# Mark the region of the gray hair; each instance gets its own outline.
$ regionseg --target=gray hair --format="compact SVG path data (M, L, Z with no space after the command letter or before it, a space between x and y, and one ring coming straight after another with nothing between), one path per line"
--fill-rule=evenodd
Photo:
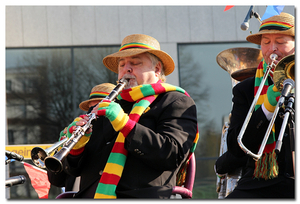
M155 55L151 53L147 52L146 52L148 55L153 65L154 66L158 65L156 64L160 62L162 67L161 72L159 76L160 80L163 82L167 81L166 80L166 77L164 73L164 69L162 61Z

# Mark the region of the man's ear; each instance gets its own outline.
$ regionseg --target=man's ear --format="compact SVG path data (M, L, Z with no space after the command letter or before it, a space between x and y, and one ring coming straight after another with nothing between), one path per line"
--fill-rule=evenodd
M162 70L162 65L160 61L156 64L155 69L155 73L159 75L161 74Z

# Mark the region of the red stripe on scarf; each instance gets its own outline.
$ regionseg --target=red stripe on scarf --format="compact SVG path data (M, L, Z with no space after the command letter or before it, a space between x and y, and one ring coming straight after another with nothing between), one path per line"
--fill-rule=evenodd
M138 120L140 117L140 115L135 113L136 114L131 114L130 113L129 118L134 121L138 121Z
M121 93L122 100L123 99L127 101L132 102L134 101L131 96L130 93L132 89L131 88L129 89L123 90Z
M111 152L115 153L119 153L123 154L127 156L127 151L124 147L123 149L124 145L124 143L116 142L115 143L113 147Z
M108 109L100 109L102 110L98 110L97 113L98 116L101 116L106 114L106 110Z
M269 86L268 85L264 85L262 90L261 95L262 95L266 94ZM258 90L259 86L255 86L254 89L254 93L256 96L256 94Z
M130 132L134 127L136 123L136 122L130 119L129 119L126 124L120 132L124 135L125 139L127 137Z
M264 85L263 89L262 90L261 95L266 94L269 86Z
M155 94L158 94L166 92L165 88L163 87L161 83L154 83L156 84L151 84L151 85L153 88L155 92Z
M149 101L150 103L150 104L154 101L156 97L154 95L152 96L148 96L144 98L144 99Z
M76 149L71 149L70 152L70 154L76 156L76 155L80 155L84 150L84 147L83 147L79 149L74 150Z
M110 184L117 185L120 179L120 177L118 175L106 173L107 172L103 172L102 176L101 177L101 183L106 184Z
M273 151L274 148L275 150L276 143L274 142L270 144L266 144L265 148L264 149L263 153L268 153Z
M190 97L190 96L185 90L185 93L183 93L189 97Z

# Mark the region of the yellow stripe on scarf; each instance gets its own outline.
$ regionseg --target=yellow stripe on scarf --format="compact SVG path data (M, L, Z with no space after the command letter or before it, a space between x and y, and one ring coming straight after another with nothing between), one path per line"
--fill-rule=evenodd
M94 197L96 199L100 199L98 198L105 199L116 199L116 196L112 195L109 195L96 193Z
M130 117L126 114L118 114L116 118L112 121L111 122L111 123L115 129L117 131L118 131L124 127L128 120L129 119L125 119Z
M114 163L107 163L105 167L104 172L106 172L112 174L119 175L117 176L121 177L122 173L124 167L118 164Z
M124 143L125 139L125 138L122 132L119 132L119 134L115 142Z
M146 109L142 106L136 106L132 109L131 113L134 114L139 114L145 110Z
M259 97L257 101L256 105L262 105L264 101L264 97Z
M130 95L133 100L136 101L144 97L143 92L142 94L141 89L137 88L137 89L132 90L134 91L129 92Z
M199 138L199 132L197 131L195 139L194 139L193 143L197 143L197 142Z
M162 83L161 85L167 90L165 91L176 91L176 87L166 83Z
M88 142L90 138L90 136L82 136L82 138L80 138L79 142L72 148L75 150L79 149L85 146Z
M269 101L270 100L265 100L264 103L265 108L270 112L274 112L275 107L270 104Z

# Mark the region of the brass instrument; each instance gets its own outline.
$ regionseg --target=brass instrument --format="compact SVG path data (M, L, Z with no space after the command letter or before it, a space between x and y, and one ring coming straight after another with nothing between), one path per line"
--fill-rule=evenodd
M47 169L53 172L61 172L63 169L63 165L62 163L72 149L84 135L87 130L92 127L92 121L97 117L95 113L91 113L86 115L90 118L89 119L86 124L80 127L80 126L75 130L71 136L64 144L64 145L61 150L57 152L54 156L49 156L45 158L45 165ZM129 82L125 79L120 79L117 85L116 86L109 95L104 98L103 100L111 100L115 99L124 88L127 84ZM99 102L100 103L103 101Z
M284 58L278 63L273 77L276 84L277 89L281 92L282 91L283 83L287 79L285 78L290 79L294 81L295 77L294 72L295 60L295 56L293 55L289 55ZM289 119L290 113L288 110L284 115L284 119L280 131L276 145L275 152L279 153L281 148L284 132ZM285 108L287 110L288 108L292 109L291 105L292 106L294 102L294 98L290 98Z
M34 147L31 152L31 158L33 163L37 166L41 168L46 168L45 163L45 158L49 156L53 153L62 145L66 142L68 138L64 138L64 139L55 143L50 147L46 149L45 150L40 147Z
M295 174L295 147L294 143L295 139L295 123L294 119L295 111L293 108L294 100L295 96L291 93L287 98L287 103L285 106L285 113L283 117L283 120L279 135L276 143L275 152L278 154L281 150L282 142L284 135L287 124L288 125L290 129L291 139L292 140L290 146L291 146L292 154L293 166L294 176ZM294 73L295 62L295 58L294 54L285 57L277 64L275 72L273 77L276 84L277 89L281 92L286 92L286 90L282 90L283 84L289 82L294 85L295 76ZM286 93L281 93L282 96L286 95Z
M291 79L295 81L295 69L294 71L295 63L295 55L293 54L291 55L289 55L280 60L276 66L273 76L274 83L277 89L281 92L283 87L283 83L285 79Z
M268 68L259 87L259 88L250 108L240 132L238 136L237 140L242 150L247 154L251 156L255 161L259 160L262 155L264 149L266 145L268 137L270 133L280 107L281 107L284 102L285 98L281 96L276 106L272 117L270 121L269 125L259 149L258 153L256 154L253 153L243 145L242 140L243 135L250 120L252 113L257 102L258 98L260 95L265 82L270 71L273 67L274 65L274 69L273 76L274 84L279 91L281 92L283 87L283 83L286 79L290 79L293 81L295 80L294 69L294 54L292 55L287 56L279 61L277 65L275 65L275 61L277 57L277 55L272 53L270 57L272 61L270 66L268 64Z
M263 57L261 52L260 49L254 48L243 47L240 47L236 48L231 48L223 51L218 54L216 58L218 65L230 74L232 81L232 88L239 82L244 80L255 75L257 67Z
M225 50L221 52L217 55L216 60L220 67L229 73L231 77L232 83L232 88L241 81L246 79L255 75L257 67L263 57L260 49L243 47L236 48L232 48ZM232 192L241 176L241 167L233 173L224 175L222 178L217 177L217 184L216 191L218 194L218 199L223 199ZM227 150L227 141L226 143L227 137L228 129L230 125L230 114L228 121L224 123L222 130L220 149L219 156L222 156Z

